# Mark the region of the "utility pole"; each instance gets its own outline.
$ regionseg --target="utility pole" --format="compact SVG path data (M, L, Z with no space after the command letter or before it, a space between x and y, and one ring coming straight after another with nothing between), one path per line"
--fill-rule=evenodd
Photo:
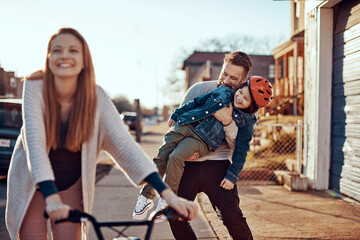
M141 136L142 132L141 125L141 116L140 101L139 99L135 99L135 107L137 115L136 116L136 140L138 143L141 142Z

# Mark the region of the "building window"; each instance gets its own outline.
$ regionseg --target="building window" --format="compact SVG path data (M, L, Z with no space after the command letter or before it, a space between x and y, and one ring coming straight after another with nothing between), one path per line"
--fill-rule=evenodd
M274 64L270 64L269 67L269 73L268 74L269 78L275 78L275 65Z
M10 80L10 87L12 88L16 88L17 83L15 78L13 77L11 77Z

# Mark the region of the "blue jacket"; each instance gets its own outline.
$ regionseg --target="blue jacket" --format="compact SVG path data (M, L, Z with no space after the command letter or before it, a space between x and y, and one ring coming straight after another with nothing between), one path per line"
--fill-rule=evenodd
M226 143L225 136L222 123L217 120L212 114L230 104L233 98L234 90L225 86L221 86L206 94L192 100L180 108L175 110L171 117L179 126L202 120L195 128L194 132L198 135L214 150ZM257 120L255 115L246 113L237 108L233 107L233 118L238 128L235 147L232 158L232 163L228 170L227 175L224 177L234 183L236 182L245 162L250 142L252 138L254 126Z

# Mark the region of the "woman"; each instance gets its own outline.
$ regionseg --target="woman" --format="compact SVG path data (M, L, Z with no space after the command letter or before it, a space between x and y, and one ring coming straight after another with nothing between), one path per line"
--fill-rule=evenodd
M163 183L154 165L132 138L120 120L119 115L111 101L102 89L95 84L94 71L89 49L85 40L76 30L69 28L63 28L51 37L48 45L45 69L39 80L26 80L24 85L23 100L23 126L15 147L9 170L7 199L6 222L11 239L47 239L46 221L43 216L44 209L48 212L51 222L51 228L54 239L81 239L81 224L61 224L55 225L52 221L67 217L70 209L79 209L88 212L92 211L95 184L96 162L97 157L101 150L106 150L125 171L131 180L136 184L147 182L155 187L162 197L181 214L187 216L191 219L196 216L197 209L195 204L178 197ZM82 237L86 237L84 231Z

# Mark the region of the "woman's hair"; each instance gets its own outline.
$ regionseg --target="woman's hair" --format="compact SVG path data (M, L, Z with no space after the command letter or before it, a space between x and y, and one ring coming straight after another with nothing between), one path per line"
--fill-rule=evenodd
M244 109L240 109L243 111L248 113L253 114L257 112L259 108L256 104L254 100L251 97L251 103L249 107ZM247 81L246 81L242 83L241 83L237 89L240 89L245 87L249 87ZM251 89L248 90L251 91Z
M89 48L83 36L77 31L71 28L61 28L58 32L51 37L48 44L46 63L42 76L44 84L43 85L43 95L45 107L45 123L47 147L55 149L59 146L60 140L60 130L61 116L60 105L57 100L55 87L54 76L49 67L49 55L52 41L58 36L62 34L71 34L77 38L82 44L84 67L78 76L77 87L73 97L73 100L69 120L68 130L65 142L65 147L72 151L80 151L82 143L87 141L92 136L95 122L96 102L97 104L95 76L92 60ZM35 75L39 80L39 70L29 76L29 80L34 79Z

